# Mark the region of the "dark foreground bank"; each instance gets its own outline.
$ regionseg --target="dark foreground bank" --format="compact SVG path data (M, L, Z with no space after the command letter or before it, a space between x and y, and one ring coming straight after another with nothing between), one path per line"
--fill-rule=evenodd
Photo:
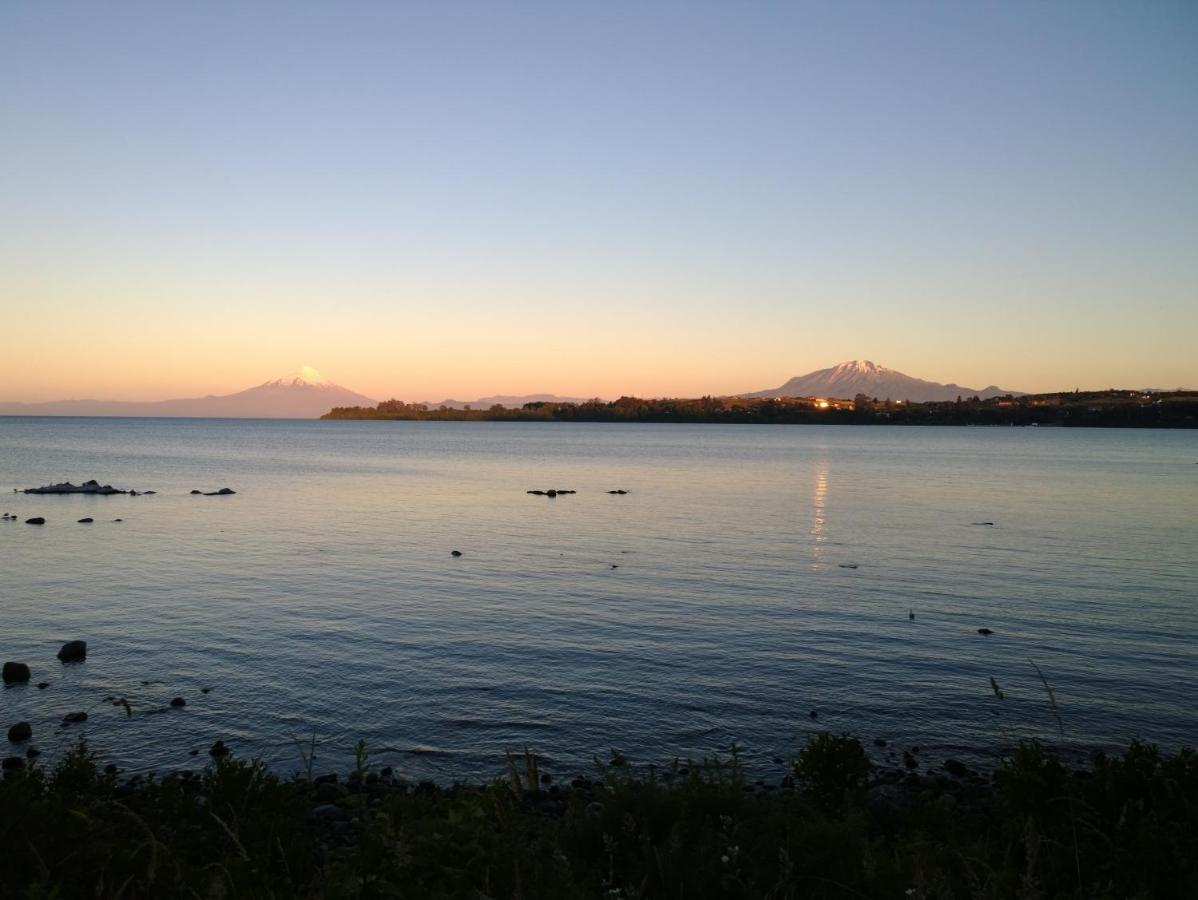
M228 756L214 760L202 771L126 781L101 771L83 743L50 768L31 762L9 768L0 790L0 897L312 897L633 898L637 897L1162 898L1198 896L1198 755L1187 750L1171 756L1137 743L1119 757L1096 757L1086 768L1067 768L1039 744L1023 744L994 772L984 776L951 764L938 776L872 771L861 745L852 738L821 734L772 783L747 783L735 757L633 773L618 756L596 768L595 778L559 785L542 778L532 755L511 759L509 780L472 788L405 784L372 767L363 748L349 777L279 779L259 763Z

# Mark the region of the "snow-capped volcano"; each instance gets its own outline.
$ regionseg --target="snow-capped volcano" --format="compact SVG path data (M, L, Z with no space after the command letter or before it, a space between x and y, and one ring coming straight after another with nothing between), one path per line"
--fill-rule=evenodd
M0 415L15 415L251 418L318 418L335 406L374 406L377 401L329 381L314 368L305 365L297 373L265 382L257 386L229 395L147 402L76 400L29 404L15 403L0 404Z
M335 388L339 387L326 378L316 369L304 364L296 374L291 375L265 382L259 387L312 387L325 388L330 387Z
M922 402L953 401L959 396L968 397L977 396L984 398L1020 393L1003 389L993 385L982 389L964 387L954 383L944 384L916 378L877 364L869 360L853 360L801 376L794 377L778 388L741 395L747 397L821 397L852 398L861 393L872 398Z

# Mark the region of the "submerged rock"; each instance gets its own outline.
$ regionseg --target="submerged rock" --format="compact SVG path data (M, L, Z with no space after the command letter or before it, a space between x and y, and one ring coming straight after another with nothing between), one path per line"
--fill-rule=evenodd
M85 659L87 654L87 645L86 641L78 640L72 640L62 645L57 655L58 659L64 662L68 662L81 661Z
M85 722L88 718L88 714L83 711L74 712L66 714L63 718L63 724L75 724Z
M31 676L30 669L27 664L16 662L5 662L2 669L2 679L5 684L18 683L24 683L29 681Z
M7 734L8 740L13 743L19 743L29 740L32 736L32 730L31 725L27 722L19 722L10 727Z

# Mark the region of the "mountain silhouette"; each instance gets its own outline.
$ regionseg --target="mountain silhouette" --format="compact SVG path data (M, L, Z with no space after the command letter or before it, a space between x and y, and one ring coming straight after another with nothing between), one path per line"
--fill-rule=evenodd
M222 418L318 418L335 406L375 405L376 401L325 379L317 370L305 365L298 373L269 381L233 394L161 401L112 401L89 399L28 403L0 402L0 415L57 416L203 417Z
M966 387L952 383L946 384L916 378L866 360L854 360L792 378L780 387L741 395L748 398L791 397L830 397L850 399L861 393L872 398L921 402L954 401L958 396L987 398L1021 393L992 386L980 389Z

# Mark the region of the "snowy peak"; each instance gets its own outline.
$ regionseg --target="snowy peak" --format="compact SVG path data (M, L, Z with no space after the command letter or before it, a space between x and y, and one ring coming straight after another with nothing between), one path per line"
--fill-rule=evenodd
M985 398L1018 393L991 386L981 390L919 379L885 367L868 360L853 360L793 378L778 388L742 395L748 397L823 397L852 398L861 393L872 398L925 402L953 401L959 396L971 397L975 395Z
M843 377L854 375L864 375L875 376L895 372L868 360L853 360L841 363L831 369L834 376Z
M339 387L326 378L316 369L305 364L296 373L263 383L260 387L301 387L336 388Z

